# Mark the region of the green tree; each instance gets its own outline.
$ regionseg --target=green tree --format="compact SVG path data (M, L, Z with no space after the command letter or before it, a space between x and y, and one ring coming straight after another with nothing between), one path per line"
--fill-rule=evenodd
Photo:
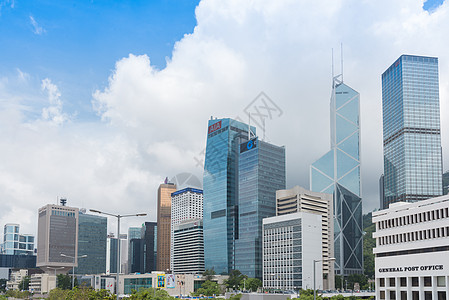
M204 276L206 281L212 281L214 277L215 274L216 276L216 273L213 268L211 269L206 269L203 273L202 275Z
M368 287L368 279L366 275L362 274L352 274L347 277L348 288L352 290L354 288L354 284L357 283L359 283L361 289L367 289Z
M230 274L229 273L229 278L226 280L224 282L227 288L231 289L235 289L241 287L239 286L243 285L243 279L247 277L238 270L232 270Z
M165 300L174 299L172 296L171 298L167 292L167 291L161 289L151 288L147 288L145 289L141 289L137 292L133 290L133 294L128 298L131 299L143 300L146 299Z
M375 224L372 223L372 214L371 212L363 216L363 226L364 230L363 243L364 270L364 274L370 278L374 278L375 269L374 266L374 258L373 249L376 245L376 242L372 235L375 230Z
M78 288L76 287L72 290L65 290L58 288L51 290L48 296L48 300L60 300L62 299L69 300L114 300L115 296L110 293L110 292L106 290L102 290L96 291L91 288Z
M260 279L254 278L247 278L245 282L245 286L246 290L251 290L253 292L257 291L259 287L262 287L262 283Z
M18 286L19 290L23 291L26 290L26 292L29 288L30 278L29 276L25 276L21 281Z
M65 274L61 274L57 275L57 287L64 290L67 290L71 289L72 285L72 279L69 275Z
M6 284L7 280L5 279L0 279L0 291L4 292L6 289Z
M230 300L240 300L242 296L242 294L237 294L235 295L231 295L229 299Z
M221 291L219 286L217 282L211 281L207 281L202 284L201 288L198 289L194 295L199 296L201 295L208 296L218 295L221 294Z

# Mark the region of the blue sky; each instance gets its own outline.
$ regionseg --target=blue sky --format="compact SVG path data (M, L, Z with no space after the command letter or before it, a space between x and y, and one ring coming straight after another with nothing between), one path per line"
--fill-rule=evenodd
M16 73L18 69L29 74L38 82L45 78L50 78L58 85L66 100L65 107L68 112L78 111L78 118L90 118L92 113L90 102L93 91L105 86L116 61L131 54L147 54L151 59L151 64L160 70L166 66L166 57L170 58L175 42L181 39L184 34L192 33L196 24L195 8L200 0L104 1L15 1L0 1L0 71L1 75Z

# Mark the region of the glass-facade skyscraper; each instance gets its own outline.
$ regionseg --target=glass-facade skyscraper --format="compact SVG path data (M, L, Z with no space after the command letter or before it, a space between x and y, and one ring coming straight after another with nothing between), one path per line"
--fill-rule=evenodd
M235 269L252 278L257 278L262 279L262 223L264 218L271 217L276 215L276 190L285 189L286 181L285 152L285 147L276 146L266 142L262 141L257 138L254 138L240 145L238 184L239 184L238 199L238 227L239 235L235 242Z
M106 266L107 222L107 218L100 216L86 214L80 211L79 213L78 244L78 257L85 255L88 257L78 259L78 265L75 269L75 274L99 274L104 273Z
M360 172L360 120L359 116L360 106L360 94L344 83L341 76L336 76L333 81L331 101L331 150L311 165L310 172L310 187L311 191L333 194L334 226L334 242L335 270L337 275L347 275L357 273L363 273L363 252L361 187Z
M223 119L211 119L208 123L208 129L203 182L203 214L204 236L205 269L214 269L217 274L223 273L227 273L235 267L235 259L234 254L235 240L239 237L238 214L238 170L239 148L241 143L248 140L248 125L232 119L227 118ZM251 126L251 130L255 135L255 128Z
M383 208L387 208L389 204L400 201L413 202L438 196L442 194L442 161L440 127L438 64L438 58L407 55L401 55L382 75L383 136L384 158L384 189Z

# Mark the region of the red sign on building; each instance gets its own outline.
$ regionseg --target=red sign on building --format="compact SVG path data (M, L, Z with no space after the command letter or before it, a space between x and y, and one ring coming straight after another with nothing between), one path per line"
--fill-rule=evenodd
M222 121L220 121L214 124L209 126L208 130L208 134L209 134L219 129L221 129L221 127Z

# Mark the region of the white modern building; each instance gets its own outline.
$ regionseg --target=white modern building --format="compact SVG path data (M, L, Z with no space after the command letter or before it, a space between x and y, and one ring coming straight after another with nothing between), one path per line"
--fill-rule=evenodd
M331 194L310 191L300 186L296 186L291 189L281 190L276 191L276 215L278 216L298 212L309 212L322 215L322 257L323 261L322 265L323 271L323 282L325 290L335 290L334 262L330 260L334 255L333 200L333 195Z
M448 299L449 295L449 195L439 197L412 203L399 202L390 204L389 208L373 213L373 221L376 225L376 231L373 235L376 240L375 256L376 299L405 299L409 300L420 299Z
M46 294L56 287L56 276L45 273L43 274L33 274L30 278L29 291L35 294L41 295Z
M183 222L190 220L197 220L203 218L203 190L199 189L191 188L186 188L176 191L171 194L171 235L170 233L171 245L175 245L174 244L174 230L175 226ZM170 270L174 270L174 262L173 258L174 252L174 247L172 246L170 249Z
M34 236L30 234L19 234L20 228L20 224L15 224L9 223L4 225L3 244L0 248L0 253L4 254L15 255L34 255Z
M173 272L179 274L184 274L188 273L197 274L201 274L205 271L204 252L203 223L201 219L190 221L186 221L174 226L173 260Z
M323 285L322 266L321 262L316 263L316 271L315 276L313 275L314 261L322 261L322 215L320 214L305 212L297 212L263 219L263 288L268 289L294 290L314 288L314 277L316 289L323 289Z

